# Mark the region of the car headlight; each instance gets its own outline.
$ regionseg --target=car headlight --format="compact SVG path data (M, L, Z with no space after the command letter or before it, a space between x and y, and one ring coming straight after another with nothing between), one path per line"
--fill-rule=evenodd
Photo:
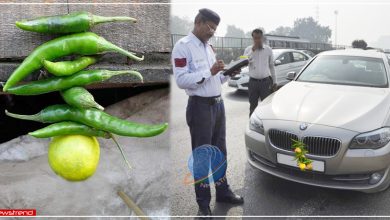
M253 113L250 118L249 126L250 130L257 132L264 135L264 128L262 120L254 113Z
M377 130L357 135L352 141L350 148L355 149L377 149L382 147L389 143L390 139L390 127L385 127Z

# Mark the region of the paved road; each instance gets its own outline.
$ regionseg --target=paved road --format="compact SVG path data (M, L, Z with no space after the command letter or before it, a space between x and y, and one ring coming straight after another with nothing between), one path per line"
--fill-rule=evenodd
M280 179L254 169L247 162L244 140L244 131L248 121L249 107L247 94L236 91L225 84L223 90L227 118L228 178L232 189L243 196L246 203L242 206L235 206L216 204L214 193L211 204L211 209L214 215L276 215L280 216L303 215L390 215L390 190L381 193L371 194L349 191L332 190L308 186ZM171 143L172 173L173 179L170 185L172 194L170 203L172 215L196 215L197 208L193 186L184 185L183 180L188 171L186 166L191 147L189 131L185 119L185 112L187 97L184 91L178 88L172 79L171 88Z

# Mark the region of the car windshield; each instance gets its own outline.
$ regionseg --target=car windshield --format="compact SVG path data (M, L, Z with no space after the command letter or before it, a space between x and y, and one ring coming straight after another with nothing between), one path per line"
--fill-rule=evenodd
M389 65L390 65L390 54L385 53L387 54L386 55Z
M383 59L379 58L362 57L356 56L334 55L324 55L318 57L309 64L298 77L297 81L313 82L320 83L338 84L362 86L381 87L387 87L388 83L387 76Z
M279 56L283 51L277 50L273 50L273 55L274 59L277 59Z

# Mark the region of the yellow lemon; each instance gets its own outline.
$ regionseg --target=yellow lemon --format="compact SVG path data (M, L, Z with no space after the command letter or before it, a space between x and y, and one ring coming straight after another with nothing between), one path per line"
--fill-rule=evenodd
M294 153L301 153L301 151L302 153L301 148L297 147L297 149L296 147L294 151L296 152Z
M304 163L299 163L299 167L302 171L305 170L306 166Z
M48 157L48 161L50 166L54 172L62 177L67 180L72 181L79 181L84 180L88 178L93 175L96 170L99 161L100 153L100 147L98 142L96 138L87 136L79 135L65 135L63 136L58 136L53 138L49 146Z

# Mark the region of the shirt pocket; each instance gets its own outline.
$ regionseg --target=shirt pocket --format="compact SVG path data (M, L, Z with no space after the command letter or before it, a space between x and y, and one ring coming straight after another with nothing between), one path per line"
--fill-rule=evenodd
M194 59L193 62L194 66L196 69L197 70L202 70L207 69L208 65L207 66L207 62L205 58L201 58L197 59Z

